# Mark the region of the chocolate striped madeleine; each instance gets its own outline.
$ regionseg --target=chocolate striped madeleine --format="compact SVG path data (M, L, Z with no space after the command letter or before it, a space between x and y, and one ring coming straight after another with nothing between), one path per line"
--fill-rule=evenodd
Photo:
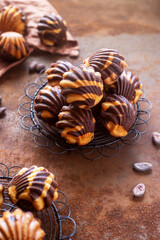
M22 35L18 33L14 32L5 32L0 35L0 57L3 58L8 61L14 61L22 59L24 57L28 56L28 54L29 50L26 42Z
M53 87L49 86L47 86L42 89L39 92L35 99L34 109L35 109L37 117L50 124L50 125L54 125L57 120L58 120L58 115L62 107L62 106L66 105L66 102L64 97L61 92L61 88L58 86Z
M116 50L110 49L102 48L93 53L91 56L84 60L83 64L84 63L86 67L92 66L95 70L96 71L101 73L101 77L105 84L111 84L117 81L123 70L127 65L125 61L124 62L124 57L121 56Z
M95 120L92 114L92 110L73 108L75 107L69 106L64 106L58 116L59 120L56 124L57 128L59 128L61 132L61 136L66 139L67 142L71 144L85 145L91 141L94 137L95 124Z
M132 104L135 104L139 99L143 93L141 89L142 89L142 85L140 81L139 80L138 76L134 76L131 72L127 72L123 71L123 72L118 80L113 84L108 86L106 90L107 90L108 93L112 95L112 94L121 95L128 99Z
M114 94L113 96L109 97L107 97L105 102L103 103L102 104L102 108L101 115L103 123L106 128L112 136L117 137L122 137L127 135L129 130L131 129L135 122L136 117L136 113L134 109L134 107L125 97L116 95Z
M92 67L87 68L83 65L79 65L81 66L71 68L69 72L66 72L63 74L63 78L60 82L60 86L62 87L62 93L66 98L67 103L80 108L91 108L98 104L101 100L103 96L103 82L101 79L101 74L97 72L96 73Z
M64 73L69 71L73 66L70 62L66 61L59 60L59 61L55 62L57 63L52 63L50 68L48 68L45 72L48 76L47 75L48 84L53 87L60 84L58 83L62 80L63 76Z
M66 41L66 34L67 28L66 23L62 18L60 15L48 14L41 18L41 19L38 24L38 33L42 43L47 46L52 46L60 44Z
M45 233L43 229L42 231L40 220L35 218L31 212L24 212L20 209L17 209L12 212L6 211L5 211L0 219L0 240L43 240Z
M53 174L43 167L31 166L33 167L27 168L22 168L13 178L9 184L8 191L11 201L15 204L16 204L22 208L25 209L33 207L36 211L42 210L44 208L51 206L52 202L58 197L57 189L58 191L58 184L55 180L55 178Z
M5 7L4 7L1 13L0 14L0 31L1 33L10 31L12 32L16 32L23 35L26 33L26 18L23 14L21 10L16 7L10 5Z

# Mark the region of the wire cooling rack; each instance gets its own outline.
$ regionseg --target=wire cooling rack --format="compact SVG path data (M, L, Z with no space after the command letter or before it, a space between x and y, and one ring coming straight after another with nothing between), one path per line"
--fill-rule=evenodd
M145 93L143 91L143 95L135 105L137 116L135 123L131 130L128 132L127 136L119 138L115 138L108 134L106 130L100 120L101 119L96 119L96 123L95 136L93 140L88 144L84 146L80 146L76 145L68 144L65 141L61 136L57 128L53 126L49 126L42 121L37 118L34 108L34 100L37 95L42 88L47 84L46 79L44 72L41 72L35 81L27 84L24 89L25 95L20 98L19 103L19 112L21 116L21 126L25 129L30 131L34 136L34 141L38 146L46 148L50 153L55 154L63 154L67 152L74 152L83 156L84 158L94 160L99 158L102 156L107 157L111 157L117 155L122 147L126 144L131 145L135 144L139 142L142 134L148 130L148 121L150 117L150 113L149 113L152 108L150 101L145 97Z
M53 202L52 203L51 207L41 210L43 211L33 212L33 213L35 217L40 219L41 221L41 225L44 230L46 234L44 238L44 240L59 240L66 239L71 240L76 231L76 224L74 220L70 217L71 213L71 211L68 205L67 204L67 196L62 191L58 190L58 196L59 194L58 200L57 200ZM9 197L8 192L8 185L11 180L13 177L22 167L18 166L14 166L10 167L2 163L0 163L0 184L3 184L4 188L3 197L4 195L4 201L2 206L0 209L0 217L2 217L3 212L6 211L13 211L18 207L12 203Z

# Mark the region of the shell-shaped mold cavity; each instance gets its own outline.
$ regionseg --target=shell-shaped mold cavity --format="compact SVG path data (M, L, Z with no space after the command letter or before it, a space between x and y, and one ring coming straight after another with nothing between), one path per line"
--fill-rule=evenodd
M60 84L58 83L62 80L63 76L64 73L69 71L73 66L70 62L66 61L59 60L59 61L55 62L57 63L52 63L50 68L48 68L45 72L47 75L48 84L52 86L53 87Z
M139 99L143 93L142 89L142 85L140 81L139 82L139 77L134 75L130 72L123 71L123 72L118 80L113 84L108 86L106 89L107 92L112 95L112 94L121 95L128 99L132 104L135 104Z
M27 168L22 168L14 177L9 184L8 191L11 201L15 204L16 204L23 209L31 209L32 206L34 210L38 211L44 209L42 208L50 207L52 203L58 196L57 189L58 191L58 185L53 174L43 167L31 166L33 167Z
M136 113L134 109L134 107L126 98L122 96L118 96L114 94L112 97L107 97L105 102L103 103L102 104L102 108L101 115L103 123L106 128L112 136L117 137L122 137L127 135L129 130L131 129L135 122L136 117Z
M101 100L103 96L103 82L101 78L101 74L99 72L95 72L93 68L91 67L87 68L83 65L79 65L81 66L71 68L70 71L63 74L63 78L60 82L60 86L62 87L62 93L66 98L67 103L80 108L91 108L98 104Z
M101 77L105 84L111 84L117 81L123 70L127 65L125 61L124 62L124 57L119 54L116 50L110 49L102 48L93 53L91 56L84 60L83 64L84 63L86 67L92 66L95 70L96 71L101 73Z
M0 31L1 33L10 31L12 32L16 32L23 35L26 33L26 18L23 14L21 10L16 7L10 5L5 7L4 7L1 13L0 14Z
M95 124L95 120L90 109L89 110L85 109L81 109L75 108L70 105L71 106L64 106L58 116L60 120L56 123L57 129L58 127L61 131L61 136L66 139L67 143L73 144L84 145L90 142L94 137Z
M24 212L20 209L17 209L13 211L15 212L10 212L8 211L4 212L2 217L0 219L0 239L3 240L41 240L43 239L45 235L44 230L42 230L40 221L38 219L34 218L33 214L30 212Z
M42 43L47 46L51 46L58 45L66 41L66 34L67 28L66 23L62 18L60 15L48 14L50 15L45 15L45 16L41 18L38 24L38 33Z
M42 89L39 92L35 99L34 109L35 109L37 117L50 124L50 125L54 125L55 123L58 119L58 115L62 107L67 104L65 99L61 92L61 88L58 86L53 87L49 86L47 86Z
M19 60L27 56L29 51L27 44L24 38L21 34L14 32L5 32L0 35L0 57L1 57L7 61L14 61Z

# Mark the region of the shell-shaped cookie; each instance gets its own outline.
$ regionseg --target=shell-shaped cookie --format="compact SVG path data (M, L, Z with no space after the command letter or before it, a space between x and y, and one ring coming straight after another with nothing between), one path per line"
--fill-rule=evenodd
M60 84L58 83L62 80L63 76L64 73L69 71L73 66L70 62L66 61L59 60L59 61L55 62L57 63L52 63L50 68L48 68L45 72L47 75L48 84L52 86L53 87Z
M35 109L37 117L50 124L50 125L54 125L55 123L58 119L58 115L62 107L67 104L65 99L61 92L61 88L58 86L53 87L49 86L47 86L42 89L39 92L35 99L34 109Z
M123 72L118 80L113 84L108 86L106 90L107 90L108 93L112 95L112 94L121 95L128 99L132 104L135 104L139 99L143 93L142 90L142 85L140 81L138 76L134 76L131 72L127 72L123 71Z
M80 108L91 108L98 104L101 100L103 96L103 81L102 81L100 73L93 71L95 70L91 67L87 68L83 65L79 65L81 66L71 68L69 72L65 72L63 75L63 79L60 81L60 85L62 88L62 93L66 98L67 103Z
M41 18L38 24L38 33L41 40L43 44L47 46L51 46L58 45L66 41L66 33L67 29L66 22L64 21L60 15L48 14L50 15L45 15L45 16Z
M32 207L36 210L38 211L43 209L44 208L51 206L53 200L55 200L58 196L57 189L58 191L58 185L53 174L43 167L31 166L33 167L27 168L22 168L14 177L9 184L8 191L11 201L19 206L24 209L27 209Z
M14 32L5 32L0 35L0 57L5 59L7 61L14 61L19 60L27 56L29 51L27 44L25 40L21 34Z
M19 33L23 35L26 33L26 18L23 14L21 10L16 7L10 5L5 7L4 7L1 13L0 14L0 31L1 33L11 31L11 32L15 32Z
M61 136L66 139L67 142L71 144L85 145L91 141L94 137L95 124L95 120L90 109L89 110L85 109L81 109L75 108L70 105L71 106L64 106L58 116L60 120L56 123L57 129L58 127L61 131Z
M10 212L8 211L4 212L2 217L0 219L0 239L3 240L41 240L44 238L45 234L44 230L42 230L40 221L38 219L34 218L33 214L30 212L24 212L20 209L17 209L13 211L15 212Z
M107 97L105 102L103 103L102 104L102 108L101 115L103 123L106 128L112 136L117 137L121 137L126 136L129 130L131 129L135 122L136 114L134 107L126 98L122 96L118 96L114 94L112 97Z
M124 62L124 57L121 56L116 50L110 49L102 48L93 53L91 56L84 60L84 63L86 67L92 66L95 70L96 71L101 73L101 77L105 84L111 84L117 81L123 70L127 65L125 61Z

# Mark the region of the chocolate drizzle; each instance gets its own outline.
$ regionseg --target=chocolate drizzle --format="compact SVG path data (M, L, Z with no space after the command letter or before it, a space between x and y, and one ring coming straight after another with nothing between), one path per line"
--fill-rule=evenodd
M45 72L48 76L47 75L48 84L52 86L52 87L56 85L59 85L59 82L62 80L63 76L64 73L69 71L73 66L70 62L66 61L59 60L59 61L55 62L57 63L52 63L50 68L48 68Z
M140 81L139 80L138 76L134 76L131 72L127 72L123 71L123 72L118 80L113 84L107 87L109 88L105 89L107 90L108 94L113 95L111 94L121 95L128 99L132 104L135 104L139 99L142 94L143 93L141 89L142 89L142 85Z
M27 44L25 40L21 34L14 32L5 32L0 35L0 57L1 57L8 61L15 61L27 56L29 51Z
M110 84L114 83L118 79L122 72L124 67L128 66L127 65L124 60L124 59L116 50L110 49L102 48L93 53L90 57L84 60L84 63L86 67L92 66L95 70L96 71L101 73L102 80L103 80L105 84Z
M51 14L47 15L46 15L39 21L38 26L38 33L41 40L44 45L48 46L52 46L60 44L65 41L66 41L66 32L67 30L66 23L62 18L60 15L56 15Z
M24 169L21 170L11 181L9 185L9 195L12 201L16 204L22 208L26 208L27 206L27 202L32 204L32 207L36 210L40 210L44 208L45 207L49 207L54 199L55 198L57 197L57 193L58 185L56 181L54 179L54 175L50 173L46 168L33 166L32 167ZM14 193L13 187L15 187L16 191ZM45 193L42 194L43 190ZM37 200L37 199L42 199L38 201ZM24 202L26 203L24 206Z
M4 7L2 12L0 14L0 31L1 33L11 31L11 32L15 32L19 33L23 35L26 34L26 18L23 14L21 10L17 8L10 5L5 7Z
M61 88L58 86L53 87L49 86L46 86L44 89L40 90L39 94L36 96L35 101L34 109L35 109L38 119L39 118L52 125L53 124L58 120L58 115L62 107L62 106L66 105L66 102L64 97L61 92Z
M95 124L95 120L93 117L92 112L91 110L81 109L75 108L70 105L71 106L64 106L61 111L59 115L59 120L56 124L57 128L59 128L61 131L61 136L67 139L68 141L69 143L76 143L80 145L83 145L82 142L86 144L92 140L94 136ZM73 142L70 142L70 138ZM87 134L88 132L88 136Z
M134 108L134 107L126 98L122 96L118 96L114 94L112 97L107 97L105 102L103 103L102 104L102 109L101 116L105 127L107 128L111 135L116 136L114 137L119 137L127 135L128 132L132 127L135 121L136 115Z
M62 94L66 97L66 101L76 107L83 108L90 108L98 104L101 100L103 96L102 92L103 90L103 82L102 82L100 73L95 72L93 68L89 67L90 68L87 68L83 65L80 66L71 68L69 72L64 73L62 81L61 80L60 85L62 88Z

